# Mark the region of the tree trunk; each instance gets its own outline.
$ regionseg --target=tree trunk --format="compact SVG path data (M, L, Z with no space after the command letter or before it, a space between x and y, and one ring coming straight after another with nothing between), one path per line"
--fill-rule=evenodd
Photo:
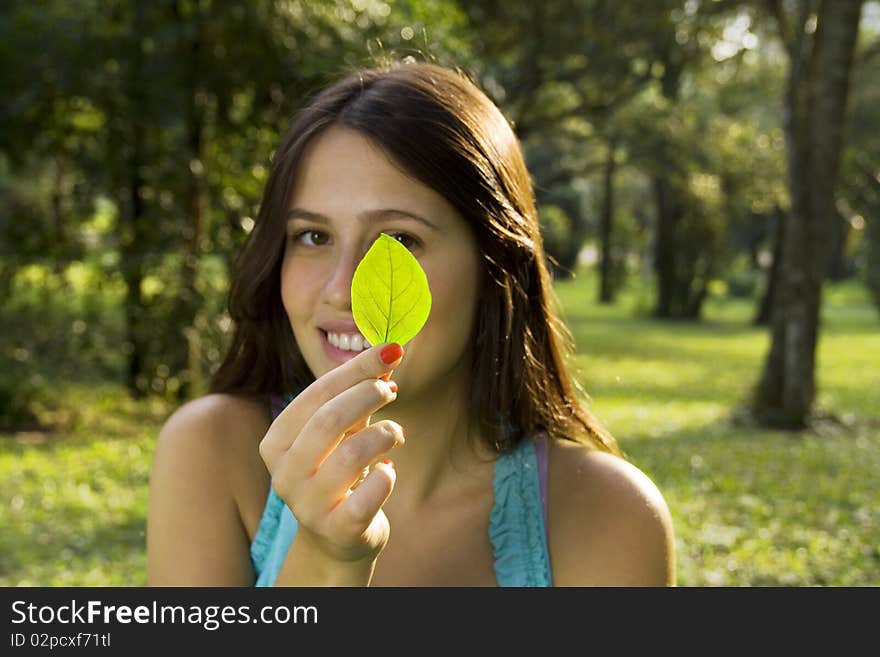
M880 219L875 215L866 225L866 275L866 283L876 308L880 313Z
M126 285L125 310L126 351L128 360L126 375L126 385L130 395L135 398L142 398L148 392L149 382L144 375L144 364L147 347L143 325L146 314L140 286L144 277L143 267L145 238L143 190L144 182L141 172L143 161L144 127L142 112L144 105L143 80L143 55L141 45L144 21L144 5L140 0L136 3L132 34L132 62L129 80L128 101L130 143L128 160L127 201L120 204L129 211L121 213L120 229L121 233L120 246L121 268Z
M663 178L655 177L653 182L656 207L656 221L654 247L654 267L657 280L657 301L653 315L661 318L671 318L676 316L676 260L675 235L681 212L668 181Z
M774 303L774 298L778 284L782 259L782 250L784 239L785 212L777 205L775 213L774 240L771 266L767 274L767 280L764 293L760 303L758 311L753 321L753 325L768 326L770 322Z
M614 196L614 177L616 166L615 158L616 142L612 137L608 142L608 153L604 172L603 185L604 189L599 232L600 244L599 266L600 276L599 303L610 304L614 299L613 268L612 255L612 238L615 201Z
M182 309L181 324L186 341L187 351L185 376L180 389L180 397L184 399L198 396L204 389L202 366L201 332L204 322L201 312L202 296L198 289L198 281L202 240L205 233L204 228L206 197L203 162L203 134L204 126L202 113L198 99L194 99L191 116L188 124L190 159L190 173L187 204L188 212L188 224L185 230L185 243L182 276Z
M6 304L12 300L12 284L19 267L18 262L11 256L4 255L0 257L0 309L2 309Z
M680 248L684 223L685 206L677 179L685 174L675 169L671 163L671 158L666 157L668 164L662 173L655 174L653 180L656 208L656 225L654 247L654 266L657 283L657 302L653 313L657 318L676 319L685 318L691 310L690 291L693 280L693 268L688 260L690 256L682 252ZM667 53L663 60L665 67L661 82L661 93L672 103L676 103L679 95L682 67ZM675 148L674 144L667 148Z
M865 186L865 192L861 195L863 206L862 213L865 219L865 230L864 234L865 246L865 253L864 280L878 311L880 311L880 173L880 169L866 161L861 161L858 165L862 175Z
M196 7L194 13L195 29L184 47L188 60L187 91L188 104L186 120L188 153L187 224L184 229L184 249L180 322L186 346L186 359L181 376L182 381L177 395L183 400L201 395L205 388L202 367L201 332L204 327L204 319L201 314L202 296L198 289L198 281L202 241L205 233L204 229L206 202L204 159L204 140L206 95L200 84L200 53L203 47L202 18Z
M771 344L755 394L754 409L761 420L771 425L795 429L804 427L808 423L815 397L815 353L818 339L822 284L827 269L830 227L835 215L834 191L842 145L842 127L862 0L834 0L821 2L815 36L808 42L805 30L810 6L808 2L801 3L801 15L796 25L797 36L790 44L790 67L784 114L789 191L791 200L790 212L786 212L778 293L775 297L771 323Z
M54 235L52 248L54 252L54 269L56 274L61 275L68 259L68 243L65 227L65 210L64 206L65 198L65 158L63 154L57 152L53 158L53 173L51 199L51 203Z

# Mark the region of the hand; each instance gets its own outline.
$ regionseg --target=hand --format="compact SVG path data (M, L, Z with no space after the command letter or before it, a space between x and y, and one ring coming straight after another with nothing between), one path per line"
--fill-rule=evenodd
M270 473L274 490L289 507L298 521L298 543L306 541L319 552L336 561L349 562L375 559L387 543L390 532L388 520L381 508L390 495L395 481L394 467L389 463L375 463L383 454L404 441L403 427L389 419L369 425L370 416L396 398L396 384L387 381L390 370L400 362L402 354L388 364L382 361L381 354L386 345L376 345L320 377L293 400L275 419L260 444L260 453ZM374 464L365 477L364 471Z

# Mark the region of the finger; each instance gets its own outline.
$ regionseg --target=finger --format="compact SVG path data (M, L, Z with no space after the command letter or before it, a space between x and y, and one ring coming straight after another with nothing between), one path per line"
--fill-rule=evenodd
M378 378L398 365L403 355L403 348L395 343L384 343L365 350L350 360L335 368L315 381L304 390L275 418L260 445L261 455L269 465L282 453L289 448L304 426L320 407L361 381Z
M405 442L403 427L397 423L390 420L383 420L364 429L343 441L338 446L325 460L312 479L313 485L319 488L330 503L328 510L343 496L349 488L354 488L362 475L364 468L380 459L382 455Z
M349 487L352 491L356 489L358 485L360 485L369 473L371 468L365 466L361 471L358 477Z
M296 412L304 412L307 419L322 405L363 380L376 379L393 370L399 363L404 353L402 347L393 342L374 346L362 352L352 359L335 368L318 379L305 389L295 400L297 407Z
M396 479L396 474L392 460L385 460L375 465L364 481L330 512L327 518L328 523L334 530L353 537L362 535L370 525L373 519L390 496Z
M370 416L369 416L360 422L356 423L353 427L346 431L343 437L343 442L359 431L369 426ZM365 466L362 470L358 478L351 486L352 490L358 486L369 473L369 467Z
M371 416L366 416L359 421L354 424L348 429L346 431L344 435L344 439L347 438L370 425Z
M338 395L319 408L302 428L301 436L283 456L284 459L291 459L298 470L298 476L309 477L314 475L324 461L340 442L346 432L395 399L397 395L388 384L376 378L359 383Z
M343 442L359 431L369 426L371 416L368 416L354 425L345 432L342 442ZM358 485L369 473L369 467L365 466L362 470L358 480L352 485L352 489Z

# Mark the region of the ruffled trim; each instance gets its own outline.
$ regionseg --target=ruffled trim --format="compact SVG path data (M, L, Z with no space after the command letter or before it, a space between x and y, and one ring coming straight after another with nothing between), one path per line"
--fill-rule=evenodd
M494 568L498 585L510 587L537 587L552 586L552 580L546 536L537 458L534 441L525 439L512 452L500 455L496 461L494 469L494 481L495 501L490 516L490 538L494 552Z
M257 578L264 568L278 530L284 504L271 486L264 511L250 549L250 556Z

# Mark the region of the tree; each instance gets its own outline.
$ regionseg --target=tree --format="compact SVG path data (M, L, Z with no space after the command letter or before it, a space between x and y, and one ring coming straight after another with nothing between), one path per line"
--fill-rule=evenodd
M870 26L863 26L860 46L857 52L846 130L849 137L843 156L839 195L848 225L851 226L848 255L854 260L859 275L867 286L877 308L880 312L880 84L876 84L880 76L880 30L875 26L872 34ZM880 10L880 4L874 3L875 12Z
M602 209L600 215L599 239L600 244L599 259L599 290L598 299L599 303L609 304L613 301L615 292L612 275L613 266L612 245L612 235L615 205L614 198L614 180L617 163L617 139L612 136L607 146L607 153L603 176Z
M83 0L79 2L10 0L0 14L0 69L6 100L0 110L0 263L0 291L6 298L19 268L33 262L53 264L59 281L70 262L82 260L119 286L119 318L108 317L120 375L133 396L162 393L182 399L201 394L200 381L218 361L231 323L224 313L233 258L252 227L272 153L281 132L307 95L352 67L385 58L400 59L410 51L422 57L468 52L460 37L463 18L454 2L363 3L357 0L254 0L243 4L216 0ZM102 231L97 241L91 227L100 206ZM67 358L74 363L78 354L68 349Z
M843 139L842 131L854 51L857 38L862 0L798 0L792 13L781 0L769 2L788 56L788 81L784 101L784 122L790 207L785 215L779 279L775 291L771 321L771 343L753 399L753 412L765 423L790 428L800 428L806 425L812 412L815 395L815 357L819 331L822 286L827 270L831 223L835 217L834 197Z
M573 182L602 174L600 186L606 195L595 218L582 216L581 211L569 212L571 220L568 236L554 242L564 246L563 250L549 253L557 263L553 272L561 278L572 273L581 245L593 229L602 244L601 286L607 296L613 288L610 256L614 235L614 183L617 134L613 122L614 115L659 76L653 64L655 39L672 38L669 31L658 30L657 25L667 22L670 8L681 3L675 0L642 4L624 4L610 0L581 0L574 2L507 3L496 0L481 0L463 3L475 31L480 80L513 123L534 177L537 205L558 205L558 198L573 189Z

